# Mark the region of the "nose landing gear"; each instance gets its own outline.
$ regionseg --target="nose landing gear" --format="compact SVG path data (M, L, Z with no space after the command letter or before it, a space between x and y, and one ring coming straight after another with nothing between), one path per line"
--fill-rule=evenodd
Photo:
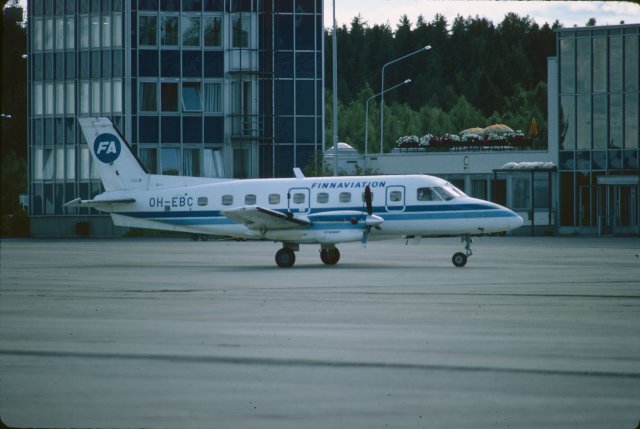
M465 253L459 252L455 253L452 258L452 263L457 267L463 267L467 264L468 257L472 255L471 247L472 239L470 235L465 235L462 237L462 241L465 242Z

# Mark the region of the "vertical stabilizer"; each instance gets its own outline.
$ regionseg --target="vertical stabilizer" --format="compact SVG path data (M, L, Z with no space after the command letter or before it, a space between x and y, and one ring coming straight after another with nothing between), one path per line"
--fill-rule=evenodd
M99 174L106 191L141 189L147 188L148 175L128 145L109 119L105 117L85 117L78 120L94 161L94 167L98 169Z

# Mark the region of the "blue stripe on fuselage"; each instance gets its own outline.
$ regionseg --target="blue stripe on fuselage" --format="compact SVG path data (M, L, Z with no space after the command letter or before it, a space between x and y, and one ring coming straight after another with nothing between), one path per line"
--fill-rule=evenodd
M421 205L407 206L403 210L386 211L386 207L374 207L374 213L383 217L385 221L416 220L466 219L477 218L502 218L516 216L513 212L507 209L499 208L489 204L475 203L465 204L456 204ZM136 212L117 212L121 215L178 225L222 225L235 223L224 216L221 211L176 211L158 212L154 211ZM363 207L357 207L334 207L321 210L313 210L304 214L316 223L346 222L350 216L339 215L322 217L322 213L333 211L363 211ZM284 214L289 212L285 209L280 209Z

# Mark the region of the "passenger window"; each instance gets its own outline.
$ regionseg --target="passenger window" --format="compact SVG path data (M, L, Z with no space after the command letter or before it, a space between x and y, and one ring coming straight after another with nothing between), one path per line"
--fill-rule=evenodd
M296 204L301 204L305 203L305 194L303 193L294 193L293 196L293 203Z
M208 205L208 198L206 197L198 197L197 202L198 206L204 206Z
M417 193L417 200L420 201L436 201L440 200L440 199L433 189L428 187L424 187L422 188L418 188Z
M233 196L231 195L223 195L222 198L222 205L227 206L229 206L233 204Z
M322 192L317 194L317 202L320 203L328 203L329 201L329 194L324 192Z
M389 194L389 198L390 202L401 202L402 200L402 191L391 191Z
M269 204L275 205L280 203L280 194L270 194L268 200L269 200Z
M339 201L342 203L347 203L351 202L351 193L347 192L341 192L339 195Z
M257 198L255 194L248 194L246 195L245 196L245 205L255 205L256 203Z
M362 195L362 202L366 202L365 196L365 192L363 192ZM371 192L371 201L375 200L374 199L374 192Z

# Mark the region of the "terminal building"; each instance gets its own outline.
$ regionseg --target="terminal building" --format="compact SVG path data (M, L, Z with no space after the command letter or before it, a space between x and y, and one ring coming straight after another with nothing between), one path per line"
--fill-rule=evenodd
M323 48L322 0L134 0L33 0L28 2L29 34L29 212L33 236L116 235L123 233L112 225L110 218L92 210L64 208L63 204L75 198L89 199L102 190L94 170L75 117L92 115L109 116L135 150L148 172L213 177L290 177L293 166L303 167L323 146ZM339 144L339 169L353 173L367 170L387 174L427 173L446 178L472 196L493 200L517 211L526 221L519 233L640 234L639 74L640 24L557 29L556 56L548 59L548 138L544 144L505 147L464 145L446 150L398 150L388 154L364 155ZM325 158L332 165L333 150L326 151Z
M64 203L78 197L89 199L101 191L101 184L95 172L76 118L83 116L109 116L149 172L161 174L238 178L291 176L292 167L306 164L322 148L323 128L323 0L29 0L28 5L28 79L29 209L31 232L34 236L112 235L123 232L115 230L109 217L89 209L64 208Z
M525 224L517 233L606 234L640 234L639 73L639 24L560 29L556 30L556 56L548 59L548 142L542 147L455 145L443 150L397 149L391 154L361 156L353 149L339 145L339 165L345 171L369 169L388 174L433 174L447 179L471 196L490 199L510 207L523 217ZM324 156L332 163L333 152L329 149Z

